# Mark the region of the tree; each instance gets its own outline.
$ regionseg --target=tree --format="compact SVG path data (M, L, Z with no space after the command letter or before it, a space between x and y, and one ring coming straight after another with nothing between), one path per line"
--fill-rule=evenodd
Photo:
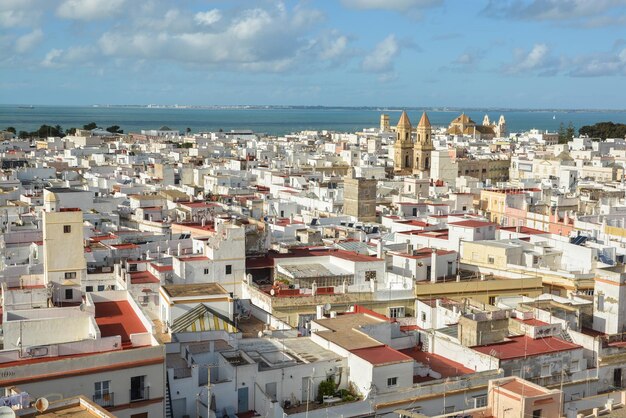
M566 130L565 136L566 135L568 141L573 139L575 135L575 128L572 122L570 121Z
M602 122L592 125L588 125L584 126L579 129L579 135L585 135L591 138L600 139L604 140L608 138L624 138L626 135L626 124L616 124L612 122Z
M558 134L558 142L559 144L563 144L567 142L568 141L567 139L565 127L563 122L561 122L559 127Z
M21 130L22 131L19 131L18 137L21 139L26 139L32 136L31 135L29 132Z
M65 135L75 135L77 128L73 127L68 129L67 129L65 133L67 134Z
M107 131L114 134L122 134L123 132L118 125L114 125L107 128L106 127L106 131Z
M191 128L189 127L186 128L186 132L188 135L191 131Z
M92 130L97 128L97 125L94 121L83 126L83 129L88 130Z
M6 131L10 132L14 134L17 134L16 129L13 127L8 127L7 126Z

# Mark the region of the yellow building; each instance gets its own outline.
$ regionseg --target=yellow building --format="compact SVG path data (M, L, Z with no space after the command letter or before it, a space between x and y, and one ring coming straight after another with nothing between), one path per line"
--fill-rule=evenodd
M403 110L396 129L396 140L394 146L394 172L398 175L408 175L412 173L413 165L413 144L411 136L412 126L407 113Z
M417 127L416 138L414 149L414 166L413 173L424 179L428 179L430 176L431 160L431 153L434 149L432 139L432 130L430 122L426 112L424 112Z

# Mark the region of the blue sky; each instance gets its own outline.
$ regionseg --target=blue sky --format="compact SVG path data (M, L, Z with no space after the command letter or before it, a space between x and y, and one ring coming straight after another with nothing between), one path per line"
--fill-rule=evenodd
M319 0L315 1L103 0L1 0L0 5L0 49L4 51L0 65L0 103L51 104L256 104L285 105L505 107L516 108L626 108L626 0Z

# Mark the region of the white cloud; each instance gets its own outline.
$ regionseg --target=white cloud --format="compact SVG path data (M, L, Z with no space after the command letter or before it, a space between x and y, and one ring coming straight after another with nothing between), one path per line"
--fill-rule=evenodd
M36 25L41 14L40 10L40 6L36 4L34 0L2 0L0 3L0 27L11 28Z
M346 55L347 46L349 41L347 36L342 35L332 34L332 38L325 38L320 41L320 50L318 55L320 59L325 60L335 60L340 58Z
M362 67L363 71L381 73L393 71L393 61L398 55L400 51L400 46L394 34L391 34L377 44L372 52L363 59L361 68Z
M117 15L122 14L124 11L122 7L126 0L65 0L57 7L57 15L62 18L68 19L89 21L108 18Z
M62 65L58 61L58 59L62 56L63 50L61 49L51 49L46 55L41 63L44 67L58 67Z
M28 51L38 44L43 38L43 33L41 29L36 29L31 32L19 37L15 43L15 50L19 53L24 53Z
M222 19L222 13L217 9L213 9L205 12L199 12L195 14L194 19L197 23L203 25L210 26L216 23Z
M431 7L439 5L444 2L441 0L341 0L342 4L346 7L354 9L367 10L389 10L401 12L405 12L411 10Z
M317 44L315 30L322 17L321 13L297 6L290 10L280 3L276 6L268 9L262 8L255 8L244 10L226 20L221 13L203 12L190 16L190 24L175 28L158 25L142 25L128 26L127 30L110 31L101 35L98 44L104 54L108 56L118 58L171 60L182 63L208 65L219 65L251 71L282 71L297 63L307 60L306 54L313 44ZM339 39L335 45L326 52L329 59L340 51L344 39ZM209 22L217 23L219 20L220 25L211 25L207 28ZM183 15L177 21L185 20Z
M554 75L562 69L567 59L563 58L558 59L552 56L551 52L548 46L544 43L534 44L530 50L516 49L513 51L514 57L513 61L503 66L504 73L513 74L525 74Z

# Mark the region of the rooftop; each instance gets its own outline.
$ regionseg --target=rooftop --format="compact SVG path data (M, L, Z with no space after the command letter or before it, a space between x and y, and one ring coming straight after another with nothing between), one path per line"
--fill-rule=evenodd
M386 345L351 350L352 353L365 360L375 366L395 364L414 361L411 357Z
M129 343L131 334L143 333L148 332L128 301L109 301L103 302L95 303L95 316L96 322L100 330L102 337L107 337L120 335L122 339L122 343Z
M445 357L432 353L426 352L412 348L400 350L401 353L412 358L417 362L429 367L432 370L440 374L442 378L455 377L474 373L474 370L467 368L462 364Z
M472 347L473 350L504 360L540 355L582 348L581 346L566 341L555 337L547 337L535 339L524 335L520 336L510 337L504 342Z
M230 294L218 283L202 283L200 284L186 284L166 285L162 286L163 290L171 297L193 297L209 295L226 295Z

